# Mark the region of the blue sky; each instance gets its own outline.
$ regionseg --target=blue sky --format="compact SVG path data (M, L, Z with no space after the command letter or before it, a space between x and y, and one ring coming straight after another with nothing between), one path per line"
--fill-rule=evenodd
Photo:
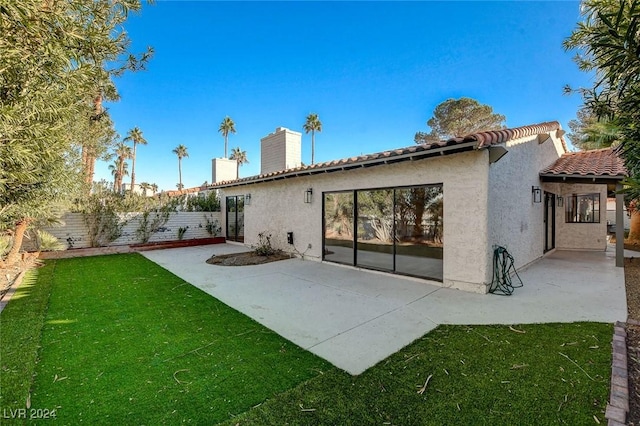
M128 74L116 80L122 100L107 105L121 136L134 126L140 127L149 145L138 147L135 181L155 183L163 190L175 189L178 178L178 160L171 150L181 143L188 147L189 158L183 159L183 182L187 188L211 181L211 159L224 155L224 140L217 130L222 119L228 115L236 122L237 133L229 136L229 148L238 146L247 152L250 163L241 168L240 177L260 174L260 138L283 126L301 132L307 113L318 113L324 127L316 137L316 162L320 162L412 145L415 131L428 131L426 124L438 104L450 98L471 97L505 115L509 128L557 119L566 130L582 101L577 95L563 95L563 86L590 86L591 77L579 70L572 60L573 52L564 52L561 42L569 35L580 18L578 1L424 2L189 2L160 0L132 16L126 25L134 52L141 52L150 44L156 52L146 71ZM97 162L95 178L113 180L105 162ZM311 136L303 133L303 162L310 163Z

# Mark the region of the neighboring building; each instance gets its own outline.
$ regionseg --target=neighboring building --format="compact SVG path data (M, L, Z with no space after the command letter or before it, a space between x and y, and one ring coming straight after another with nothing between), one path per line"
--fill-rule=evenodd
M300 167L284 168L292 164L300 164L299 143L295 140L262 147L263 174L242 179L217 181L209 188L220 190L224 222L223 227L227 240L257 245L259 232L271 233L274 247L308 258L418 277L438 282L443 286L484 293L492 281L494 247L504 246L514 258L516 268L522 268L554 249L605 250L607 246L606 201L626 174L622 161L610 149L569 154L563 138L564 132L556 121L516 128L476 133L465 137ZM273 135L295 133L279 127Z

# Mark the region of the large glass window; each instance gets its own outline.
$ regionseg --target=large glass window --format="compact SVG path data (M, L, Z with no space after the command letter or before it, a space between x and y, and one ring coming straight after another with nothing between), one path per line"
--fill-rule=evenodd
M324 260L439 280L443 279L443 193L442 184L410 187L362 190L324 194Z
M393 237L394 227L394 191L390 189L378 190L356 191L357 201L357 250L356 265L361 266L392 271L394 270L394 241Z
M341 263L350 264L354 264L354 196L353 192L344 192L342 193L330 193L324 194L324 249L323 251L325 260Z
M567 197L566 210L566 223L600 223L600 193L592 193L590 194L574 194Z
M430 186L426 187L415 187L396 190L396 271L404 274L435 278L441 280L443 275L443 197L442 186Z

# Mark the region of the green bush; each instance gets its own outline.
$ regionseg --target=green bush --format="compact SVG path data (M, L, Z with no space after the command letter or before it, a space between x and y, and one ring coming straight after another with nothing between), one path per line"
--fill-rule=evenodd
M205 194L200 194L197 196L187 198L185 207L185 211L190 212L218 212L221 210L220 201L216 192L212 191Z
M36 235L37 247L39 251L56 251L65 250L66 246L61 242L56 237L49 233L43 230L37 230Z

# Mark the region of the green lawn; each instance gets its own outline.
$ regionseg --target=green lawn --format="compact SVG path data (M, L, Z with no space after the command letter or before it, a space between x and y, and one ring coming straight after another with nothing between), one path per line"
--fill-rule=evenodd
M55 411L62 424L148 424L179 423L210 424L224 420L333 367L323 360L303 350L139 255L134 254L51 261L23 286L1 315L2 343L1 407L7 409L23 408L31 385L31 408ZM35 367L33 384L28 382Z
M222 421L229 425L344 424L444 425L587 424L603 423L610 379L612 324L591 323L500 326L441 326L355 378L332 367L138 255L117 255L50 262L32 274L0 317L2 372L0 394L1 409L22 408L31 388L31 408L56 409L61 424L132 424L214 424Z
M295 424L316 425L352 424L433 425L534 425L560 424L575 425L606 424L604 417L610 379L612 326L608 324L577 323L538 325L502 326L441 326L356 378L337 371L328 372L268 401L264 404L227 423L231 425ZM432 375L423 393L417 393Z

